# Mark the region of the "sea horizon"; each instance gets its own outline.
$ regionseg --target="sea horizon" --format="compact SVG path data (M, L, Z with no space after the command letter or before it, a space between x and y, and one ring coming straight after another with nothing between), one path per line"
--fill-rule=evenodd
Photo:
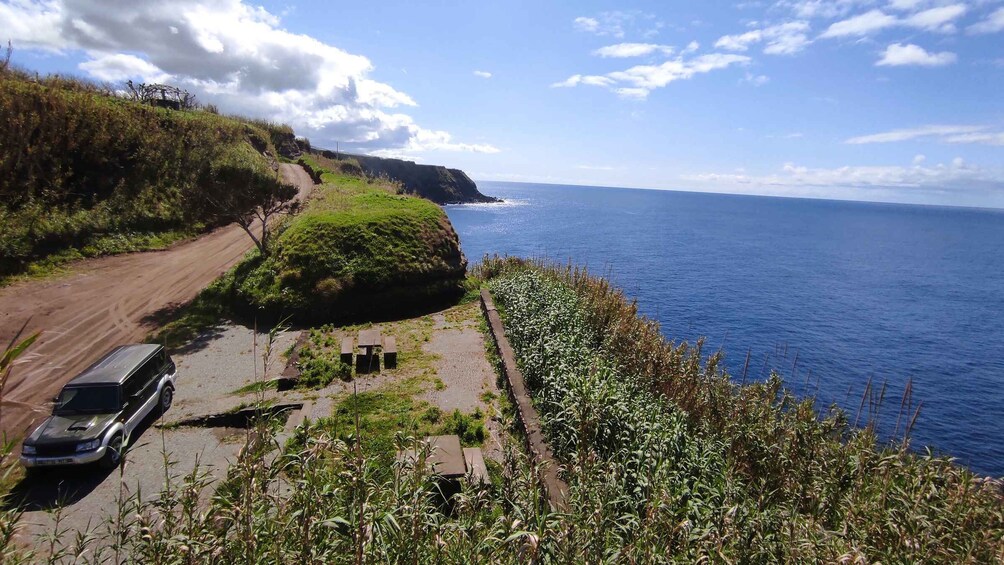
M869 200L842 198L768 194L755 194L731 192L705 191L692 189L627 186L558 183L550 182L511 181L480 179L472 179L476 183L481 183L511 185L538 185L562 188L593 188L619 190L631 190L713 195L778 199L850 203L877 204L900 206L912 206L936 208L977 210L1004 213L1004 207L925 203L907 202L883 200ZM468 206L472 203L451 203L444 206ZM495 195L485 193L488 197Z

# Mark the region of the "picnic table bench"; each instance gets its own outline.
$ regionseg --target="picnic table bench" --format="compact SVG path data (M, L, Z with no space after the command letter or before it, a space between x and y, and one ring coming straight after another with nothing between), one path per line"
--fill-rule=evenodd
M397 363L397 349L395 336L388 336L383 339L383 350L384 364L386 368L395 368Z
M455 496L466 487L489 483L489 477L482 453L480 448L463 448L458 435L444 435L427 437L397 454L397 461L414 465L419 464L420 452L428 448L427 457L424 463L426 468L431 470L436 480L435 496L442 509L448 513L452 513L456 502Z
M344 337L341 342L341 351L340 358L341 362L348 365L352 364L354 349L353 338L349 337Z

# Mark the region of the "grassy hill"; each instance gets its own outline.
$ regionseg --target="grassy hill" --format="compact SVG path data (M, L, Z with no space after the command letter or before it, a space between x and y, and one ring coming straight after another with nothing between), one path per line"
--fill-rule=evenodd
M281 316L292 315L301 320L343 320L361 317L371 318L422 307L433 301L454 296L461 292L466 269L466 261L460 250L458 237L442 209L426 199L397 194L398 186L390 181L359 176L344 162L333 162L319 156L307 156L302 161L321 182L302 213L290 219L275 239L273 250L267 258L253 253L231 275L232 291L239 303L255 312Z
M291 134L289 127L222 116L203 110L175 111L129 101L98 85L57 76L39 78L14 70L0 72L0 133L4 150L0 154L0 277L45 269L48 265L75 258L159 247L224 222L212 202L215 195L231 189L229 178L246 182L277 183L274 137Z

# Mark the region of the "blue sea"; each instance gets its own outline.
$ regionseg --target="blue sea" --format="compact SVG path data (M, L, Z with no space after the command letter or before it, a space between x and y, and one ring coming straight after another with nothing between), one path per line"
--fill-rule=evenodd
M1004 210L990 210L591 187L481 182L481 192L505 199L503 204L446 206L470 262L495 253L575 262L610 278L636 300L644 314L659 321L667 339L692 342L703 336L707 353L723 349L730 374L740 381L749 352L748 379L762 379L776 369L795 393L816 397L822 407L836 402L863 426L869 416L868 403L858 412L870 378L875 401L885 382L885 394L876 419L881 432L890 437L901 419L899 436L919 402L923 403L910 439L915 450L927 445L984 475L1004 477L1004 229ZM912 410L900 418L904 388L912 380Z

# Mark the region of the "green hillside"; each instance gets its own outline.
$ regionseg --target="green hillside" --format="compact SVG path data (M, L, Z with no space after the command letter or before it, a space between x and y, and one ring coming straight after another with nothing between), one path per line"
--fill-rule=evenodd
M4 149L0 154L0 277L35 271L67 259L157 247L225 222L213 198L232 189L235 182L278 186L273 136L292 134L288 127L226 117L202 110L168 110L130 101L94 84L56 76L39 79L16 70L0 71L0 133Z
M397 186L387 181L338 172L338 165L320 157L305 157L304 163L321 181L304 211L290 220L274 241L273 251L266 259L254 253L234 271L235 293L241 302L255 311L281 315L293 315L300 319L325 320L378 316L421 307L431 301L460 293L467 264L460 250L458 237L442 209L426 199L397 194Z

